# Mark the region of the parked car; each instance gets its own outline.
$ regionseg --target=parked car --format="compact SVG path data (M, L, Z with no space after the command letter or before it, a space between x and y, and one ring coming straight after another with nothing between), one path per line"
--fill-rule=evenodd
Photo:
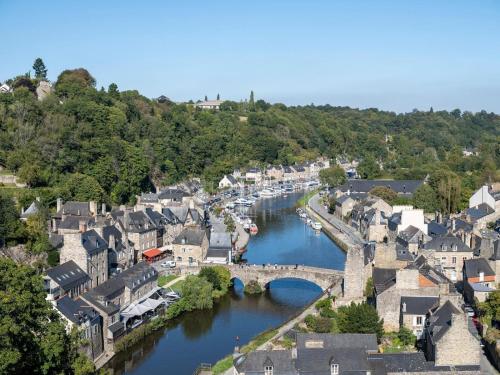
M465 313L470 317L474 317L475 313L473 309L470 305L465 305L464 308Z
M161 267L168 268L175 268L176 266L176 262L172 260L168 260L170 261L166 261L161 263Z

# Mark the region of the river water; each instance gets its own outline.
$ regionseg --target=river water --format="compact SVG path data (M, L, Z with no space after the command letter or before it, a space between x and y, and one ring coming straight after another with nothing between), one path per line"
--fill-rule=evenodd
M264 294L257 296L244 296L242 285L236 280L233 290L216 303L212 310L199 311L183 314L168 327L153 334L133 348L114 357L107 366L117 374L151 375L155 374L170 375L191 375L200 363L213 363L233 351L235 346L245 344L253 337L266 330L280 325L316 298L322 292L319 287L306 281L283 279L272 282ZM244 257L250 264L300 264L337 269L344 269L345 255L324 233L317 234L302 221L295 212L294 204L302 193L294 193L284 197L260 200L247 214L258 224L259 234L251 239Z

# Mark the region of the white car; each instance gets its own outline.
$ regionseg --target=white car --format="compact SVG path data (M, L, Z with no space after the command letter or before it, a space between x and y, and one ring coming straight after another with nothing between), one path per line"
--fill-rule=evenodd
M168 261L166 261L162 263L161 262L161 267L168 268L175 268L176 266L176 262L172 260Z

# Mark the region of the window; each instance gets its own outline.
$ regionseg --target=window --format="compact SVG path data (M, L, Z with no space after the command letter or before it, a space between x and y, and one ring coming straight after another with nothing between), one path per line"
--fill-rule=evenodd
M452 264L456 264L457 262L457 258L456 257L452 257Z
M417 316L416 319L416 325L421 326L423 321L422 316Z
M337 364L331 364L331 375L338 375L339 373L339 365Z
M268 375L273 375L273 366L265 366L265 373L263 374Z

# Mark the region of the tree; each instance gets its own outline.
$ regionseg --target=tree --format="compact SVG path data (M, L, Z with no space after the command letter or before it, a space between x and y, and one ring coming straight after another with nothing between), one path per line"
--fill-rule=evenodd
M331 187L338 187L346 182L346 175L344 170L339 166L334 166L329 168L321 170L319 173L319 177L322 184L327 185Z
M197 276L205 278L206 280L212 284L212 288L215 290L219 290L221 289L221 285L218 274L214 268L210 267L203 267Z
M230 214L226 214L224 219L224 223L226 226L226 232L231 233L233 233L236 229L236 228L234 220Z
M73 373L74 363L79 356L75 342L66 333L65 328L55 311L45 299L46 295L43 285L42 277L32 268L24 265L17 265L11 259L0 258L0 318L0 373L25 374L52 374ZM80 357L79 361L83 363L84 359Z
M111 83L108 87L108 92L110 96L116 99L119 97L119 92L118 87L116 83Z
M361 178L366 179L373 179L379 176L380 176L380 168L379 166L373 157L369 156L363 159L359 164L357 168L357 171Z
M15 204L11 197L9 196L0 189L0 248L6 245L15 244L24 237L24 233Z
M423 184L418 187L415 191L413 195L413 205L417 208L422 209L428 213L433 213L440 209L436 193L428 184Z
M204 101L208 101L208 99L207 94L206 96L205 94Z
M76 69L63 71L58 77L55 86L56 92L59 96L66 97L74 97L82 94L84 90L90 88L94 88L96 83L95 79L87 70L82 68Z
M35 72L35 77L38 79L46 79L47 75L47 70L45 65L42 59L40 58L38 58L34 61L33 68Z
M347 306L341 306L338 310L338 326L341 333L371 333L376 334L379 339L383 336L383 320L379 318L377 311L374 307L364 302L360 304L356 304L353 302Z
M251 111L255 110L255 106L254 95L253 89L250 94L249 104L249 108Z
M69 176L66 180L62 187L68 199L79 201L103 201L104 191L94 177L77 173Z
M220 100L220 95L218 92L217 96L217 100Z
M372 195L380 198L391 205L392 205L398 196L396 192L390 188L385 186L377 186L368 192Z
M181 288L182 302L183 306L186 311L190 311L198 309L209 309L213 307L212 293L213 289L212 284L203 277L192 276L188 276L183 283Z
M443 213L449 213L456 212L459 206L461 199L461 182L459 176L454 172L447 170L439 170L430 175L429 181L429 186L431 186L436 193L438 204Z

